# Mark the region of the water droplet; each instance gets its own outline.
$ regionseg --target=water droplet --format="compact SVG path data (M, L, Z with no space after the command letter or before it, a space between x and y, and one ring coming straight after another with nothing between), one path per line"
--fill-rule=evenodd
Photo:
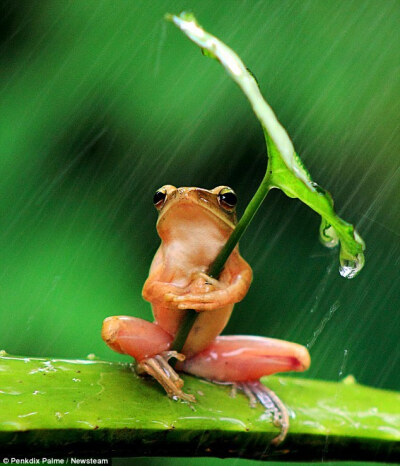
M341 250L340 257L340 263L339 272L342 277L350 279L354 278L362 269L365 261L363 253L360 253L355 256L350 257L350 256Z

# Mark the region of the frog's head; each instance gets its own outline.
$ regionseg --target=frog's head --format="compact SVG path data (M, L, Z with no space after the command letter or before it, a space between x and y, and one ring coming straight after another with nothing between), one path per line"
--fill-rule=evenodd
M159 213L157 224L157 229L160 236L163 240L171 232L177 229L181 230L185 229L189 232L195 228L198 230L203 228L205 236L216 227L228 237L237 223L236 214L236 207L237 199L236 195L232 189L226 186L219 186L211 190L204 189L193 187L185 187L177 188L171 185L165 185L156 191L153 200L155 206Z

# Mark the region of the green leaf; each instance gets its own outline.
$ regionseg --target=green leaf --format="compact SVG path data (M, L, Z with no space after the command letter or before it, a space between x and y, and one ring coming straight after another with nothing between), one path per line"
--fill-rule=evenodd
M240 392L233 399L230 395L231 388L184 375L185 391L194 394L199 402L193 405L168 399L157 382L149 378L140 378L133 372L130 364L88 360L67 360L22 358L3 356L0 360L0 443L3 456L19 453L41 455L53 453L64 454L95 454L99 456L153 456L157 455L241 457L259 459L306 460L330 459L397 461L400 455L400 397L398 393L370 388L353 383L335 383L284 377L269 377L265 381L287 405L291 413L291 425L287 439L276 451L268 445L277 432L261 407L250 408L247 398Z
M264 129L269 154L270 181L272 185L284 191L287 196L297 198L321 215L320 238L322 243L327 247L336 247L340 241L340 274L346 278L354 278L364 265L364 254L365 244L353 226L339 217L334 210L334 204L331 194L312 181L310 175L304 166L299 156L294 152L292 167L288 166L268 132Z
M343 277L352 278L361 270L364 264L364 254L365 244L352 225L339 218L333 208L333 200L329 193L312 181L310 174L295 151L291 140L274 113L261 94L257 81L235 52L217 38L206 31L198 24L193 14L182 13L178 16L168 14L168 18L202 49L203 53L216 59L220 62L231 77L240 87L248 99L256 116L262 125L268 149L269 163L268 167L269 185L283 190L289 197L297 198L321 215L322 219L320 231L320 237L323 244L329 247L336 246L340 241L340 273Z

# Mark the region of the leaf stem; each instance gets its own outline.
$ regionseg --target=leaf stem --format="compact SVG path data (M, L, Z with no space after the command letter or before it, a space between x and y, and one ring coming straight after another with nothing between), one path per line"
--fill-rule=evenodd
M243 215L224 246L219 253L217 257L211 265L208 272L211 277L215 278L219 277L224 267L226 262L246 230L269 191L273 187L270 182L270 177L271 173L268 167L266 173L262 181L253 197L247 206ZM197 318L197 312L190 308L186 313L179 329L172 344L172 348L178 352L181 352L189 334Z
M234 249L249 225L269 191L272 187L270 183L270 172L267 167L266 173L261 183L253 197L246 208L244 213L228 240L209 269L209 274L211 277L218 278L221 273L228 258Z

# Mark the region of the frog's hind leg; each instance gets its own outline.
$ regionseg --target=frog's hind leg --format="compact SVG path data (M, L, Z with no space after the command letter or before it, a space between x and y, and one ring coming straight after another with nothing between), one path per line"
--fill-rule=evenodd
M128 354L133 357L138 361L159 354L170 349L173 337L156 324L138 318L127 316L112 316L104 320L101 334L103 339L110 348L117 352L124 354Z
M285 406L274 392L259 382L261 377L279 372L296 371L304 371L310 366L310 357L306 348L298 344L270 338L246 336L220 336L210 346L203 351L186 360L179 365L185 372L219 382L233 382L248 395L251 405L257 400L265 407L268 413L273 413L275 423L280 426L282 432L272 441L276 446L285 438L289 425L289 415Z
M280 372L297 371L305 371L310 366L310 357L307 349L299 344L271 338L238 335L240 336L219 336L204 350L187 359L177 367L189 373L212 380L223 382L245 382L259 379L264 376Z
M102 338L111 349L120 353L129 355L135 358L137 362L137 371L140 375L146 373L154 378L163 386L169 397L189 401L195 401L194 397L185 393L182 391L183 381L168 362L172 356L181 361L185 360L184 356L174 351L169 351L173 337L156 324L138 318L125 316L114 316L106 319L103 323L102 334Z

